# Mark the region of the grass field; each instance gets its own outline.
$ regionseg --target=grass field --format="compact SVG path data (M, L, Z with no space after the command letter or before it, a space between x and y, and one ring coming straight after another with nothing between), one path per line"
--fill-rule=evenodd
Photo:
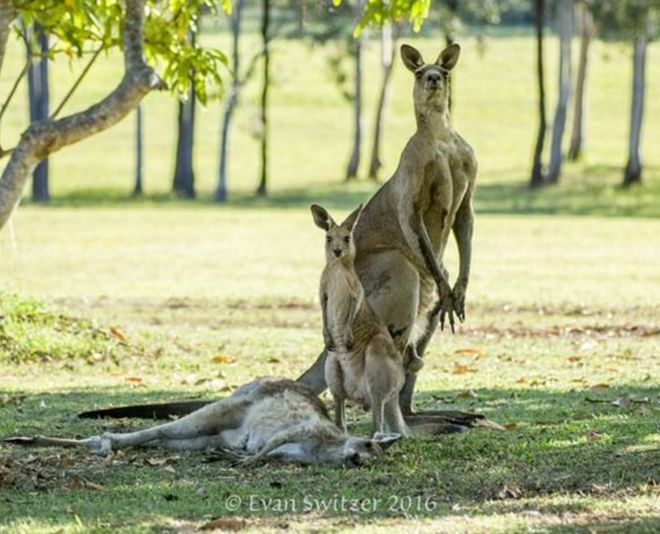
M658 116L657 45L650 46L648 115L644 134L648 184L625 192L615 186L624 154L629 53L616 45L596 45L589 122L588 160L569 166L562 187L534 194L523 188L534 128L530 38L489 39L485 57L477 55L476 43L468 39L457 85L457 124L477 149L481 169L473 275L468 297L468 320L455 334L437 333L419 380L418 405L429 408L451 407L481 412L508 428L504 433L479 429L463 434L396 444L382 465L354 470L267 465L247 472L221 463L204 463L204 456L152 451L129 451L106 460L60 449L28 450L0 446L0 530L23 532L191 531L218 518L217 527L268 530L413 530L433 532L592 531L656 532L660 526L658 487L660 468L660 208L660 173ZM253 202L255 146L249 137L255 87L250 86L237 124L232 172L236 201L227 207L167 200L174 105L155 95L147 102L147 201L121 200L131 186L131 159L114 156L130 150L131 122L53 158L54 207L22 206L0 237L0 434L86 435L109 428L134 428L148 423L77 421L71 414L95 406L226 394L238 385L260 375L296 376L317 356L320 346L320 313L315 293L323 261L321 232L313 226L306 205L317 199L343 214L373 191L373 184L341 185L350 112L326 79L320 57L295 42L278 44L273 114L273 199ZM411 127L408 76L398 67L386 143L387 175ZM218 105L200 120L197 157L200 191L208 197L215 181ZM104 91L117 72L106 64L84 89L88 99ZM349 423L356 432L367 432L368 416L350 410ZM375 43L369 51L370 72L377 72ZM429 55L437 46L421 38L417 43ZM455 274L456 256L452 246L448 263ZM367 509L345 510L356 502ZM3 147L12 132L3 131ZM369 83L370 103L376 86Z

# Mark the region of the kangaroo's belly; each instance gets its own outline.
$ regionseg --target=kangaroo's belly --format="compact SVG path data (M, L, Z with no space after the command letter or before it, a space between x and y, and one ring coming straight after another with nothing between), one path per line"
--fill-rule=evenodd
M247 410L243 424L238 428L232 431L225 431L220 437L233 440L233 448L244 450L251 454L257 453L274 437L279 434L290 430L301 425L312 427L320 421L320 416L304 397L293 391L286 391L258 400Z

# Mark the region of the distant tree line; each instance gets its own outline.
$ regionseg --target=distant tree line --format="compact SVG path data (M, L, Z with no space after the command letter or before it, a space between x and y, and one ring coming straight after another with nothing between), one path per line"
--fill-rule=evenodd
M260 73L261 88L258 136L260 165L254 194L267 196L269 181L269 112L270 69L273 40L296 37L314 43L331 41L338 43L338 55L327 60L339 89L353 108L351 145L345 175L347 181L358 177L366 144L362 93L363 45L368 31L377 34L381 43L382 70L367 172L370 179L378 179L389 87L397 40L407 24L417 29L427 20L444 34L447 43L453 42L466 24L474 28L504 24L534 24L536 43L536 84L538 91L538 128L529 182L534 188L559 183L564 159L577 160L585 153L587 137L585 117L588 110L589 50L595 34L604 39L628 40L632 45L633 76L631 82L628 154L622 182L625 186L641 182L643 168L640 150L646 83L646 52L649 41L656 36L660 0L437 0L392 0L388 2L350 0L308 3L303 0L233 0L230 10L229 0L222 2L227 12L232 40L228 58L218 51L204 49L197 44L201 16L216 8L214 0L172 0L170 8L182 12L174 32L167 25L165 16L157 22L162 26L162 42L145 42L151 53L167 58L164 76L179 96L176 158L171 190L183 198L195 198L194 130L197 101L207 102L210 83L220 83L220 72L229 79L222 117L217 186L214 198L219 202L227 201L230 181L229 164L232 123L243 86L252 77ZM49 106L48 65L65 46L79 56L91 57L80 78L86 74L101 51L117 45L123 15L118 4L85 0L78 7L82 16L74 20L63 5L39 10L26 3L14 8L12 1L0 0L0 40L5 39L3 23L21 20L27 62L0 111L0 120L23 75L27 78L30 120L34 123L53 121L77 87L79 80L53 113ZM547 117L544 39L547 26L552 23L559 37L558 99L551 122ZM245 10L257 15L262 49L249 59L241 55L241 37L245 32ZM143 132L144 110L136 107L136 163L134 195L143 193ZM33 199L43 203L49 201L48 160L44 156L32 173ZM580 44L575 82L571 48L576 35ZM572 113L569 147L564 147L568 117ZM99 35L83 33L86 24L99 27ZM548 163L543 162L548 134L549 142ZM352 63L352 68L344 70L345 59ZM141 7L151 2L147 0L133 3ZM11 153L0 148L0 158ZM225 72L219 65L226 61L228 68ZM3 183L0 179L0 201Z

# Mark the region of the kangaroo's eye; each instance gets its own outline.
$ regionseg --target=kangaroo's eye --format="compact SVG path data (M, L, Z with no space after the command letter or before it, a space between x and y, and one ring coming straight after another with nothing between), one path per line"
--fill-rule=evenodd
M350 236L346 236L344 239L345 243L349 243L350 241Z
M331 243L332 239L330 236L327 236L326 239L326 243L329 243L327 244Z

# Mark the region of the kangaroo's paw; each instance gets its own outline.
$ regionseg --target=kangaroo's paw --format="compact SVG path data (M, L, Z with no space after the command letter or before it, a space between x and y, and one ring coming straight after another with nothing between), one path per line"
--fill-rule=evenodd
M97 436L93 436L84 440L87 446L93 454L101 456L107 456L111 454L113 450L112 445L112 441L108 434L105 434Z

